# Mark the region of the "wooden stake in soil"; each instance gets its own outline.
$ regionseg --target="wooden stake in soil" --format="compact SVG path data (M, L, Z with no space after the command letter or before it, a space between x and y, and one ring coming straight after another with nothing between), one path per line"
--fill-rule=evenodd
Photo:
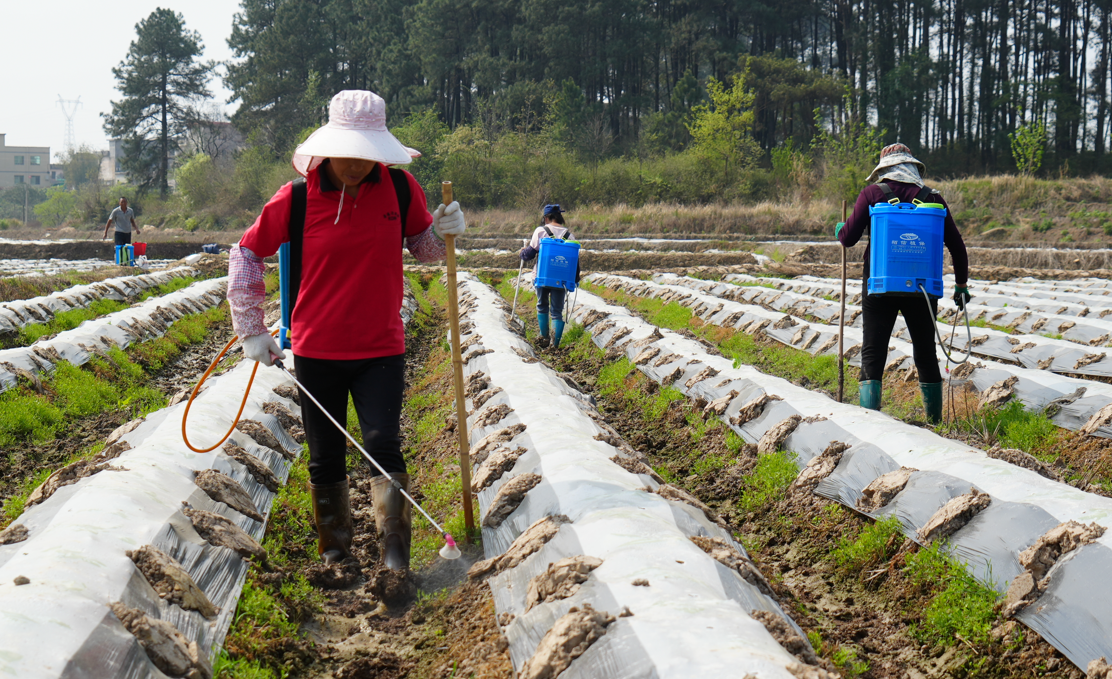
M842 404L844 392L844 335L846 295L847 261L846 249L843 245L841 252L841 285L838 346L838 374L837 401ZM847 202L842 200L842 218L843 226L847 218Z
M457 415L457 430L459 438L459 452L464 515L467 534L463 537L464 543L470 543L471 533L475 528L471 489L471 467L469 457L469 442L461 350L455 243L455 235L445 235L447 264L448 304L454 385ZM446 181L442 183L442 202L446 206L453 202L453 191L451 182Z

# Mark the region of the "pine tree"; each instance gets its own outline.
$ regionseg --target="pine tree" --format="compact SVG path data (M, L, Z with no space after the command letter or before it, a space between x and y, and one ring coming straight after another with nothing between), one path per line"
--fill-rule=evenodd
M183 15L160 7L136 25L136 38L131 44L126 58L113 71L123 98L112 102L112 113L103 114L105 130L110 136L124 138L127 155L123 163L133 181L142 188L158 186L161 196L167 194L170 157L177 150L192 101L211 96L206 87L214 64L196 61L203 49L199 34L186 29Z

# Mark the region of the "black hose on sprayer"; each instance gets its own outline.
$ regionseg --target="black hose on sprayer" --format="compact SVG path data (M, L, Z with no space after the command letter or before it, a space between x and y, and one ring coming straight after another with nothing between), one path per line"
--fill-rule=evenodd
M969 350L965 359L959 361L953 358L951 354L947 349L939 331L937 320L933 325L940 347L946 356L948 361L952 362L956 365L961 365L967 362L972 356L971 351L972 345L971 330L968 312L967 303L962 305L962 311L965 319L965 323L967 330L967 346ZM934 312L931 306L930 298L923 285L919 283L918 287L923 294L932 318L934 318ZM953 326L955 332L951 334L950 351L954 351L953 342L953 335L957 331L958 324L956 320Z

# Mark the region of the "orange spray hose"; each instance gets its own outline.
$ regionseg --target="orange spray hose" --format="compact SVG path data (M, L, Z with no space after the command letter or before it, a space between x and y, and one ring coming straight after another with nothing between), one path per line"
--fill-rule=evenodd
M235 430L244 409L259 366L257 362L252 370L244 395L231 427L223 437L215 444L208 448L200 449L190 443L186 430L187 421L192 404L202 386L227 352L238 339L238 335L232 337L210 364L190 395L182 419L182 434L183 440L189 449L198 453L208 453L214 450L225 442ZM274 330L271 335L276 335L278 331Z

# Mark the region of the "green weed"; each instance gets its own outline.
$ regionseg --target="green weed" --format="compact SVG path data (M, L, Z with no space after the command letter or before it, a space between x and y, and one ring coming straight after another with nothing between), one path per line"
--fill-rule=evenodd
M246 658L231 659L226 649L222 649L213 662L213 679L284 679L288 676L288 672L284 670L279 671L266 668L257 660L250 660Z
M860 573L869 567L886 561L902 543L902 527L897 517L891 516L872 523L865 524L855 538L843 537L834 551L833 556L839 567L846 573Z
M843 646L838 648L833 654L831 658L835 665L843 670L843 676L852 679L860 676L868 672L870 666L867 661L860 661L857 659L856 650L852 648Z
M964 570L961 564L945 553L939 543L935 543L931 547L921 550L907 559L906 572L914 583L935 594L922 617L921 623L913 632L923 641L951 644L956 634L970 643L986 643L997 616L995 606L998 596L995 590L979 582Z
M738 509L743 513L760 510L781 499L786 489L798 474L799 470L795 463L796 454L784 451L771 454L760 455L757 464L749 475L743 480Z

